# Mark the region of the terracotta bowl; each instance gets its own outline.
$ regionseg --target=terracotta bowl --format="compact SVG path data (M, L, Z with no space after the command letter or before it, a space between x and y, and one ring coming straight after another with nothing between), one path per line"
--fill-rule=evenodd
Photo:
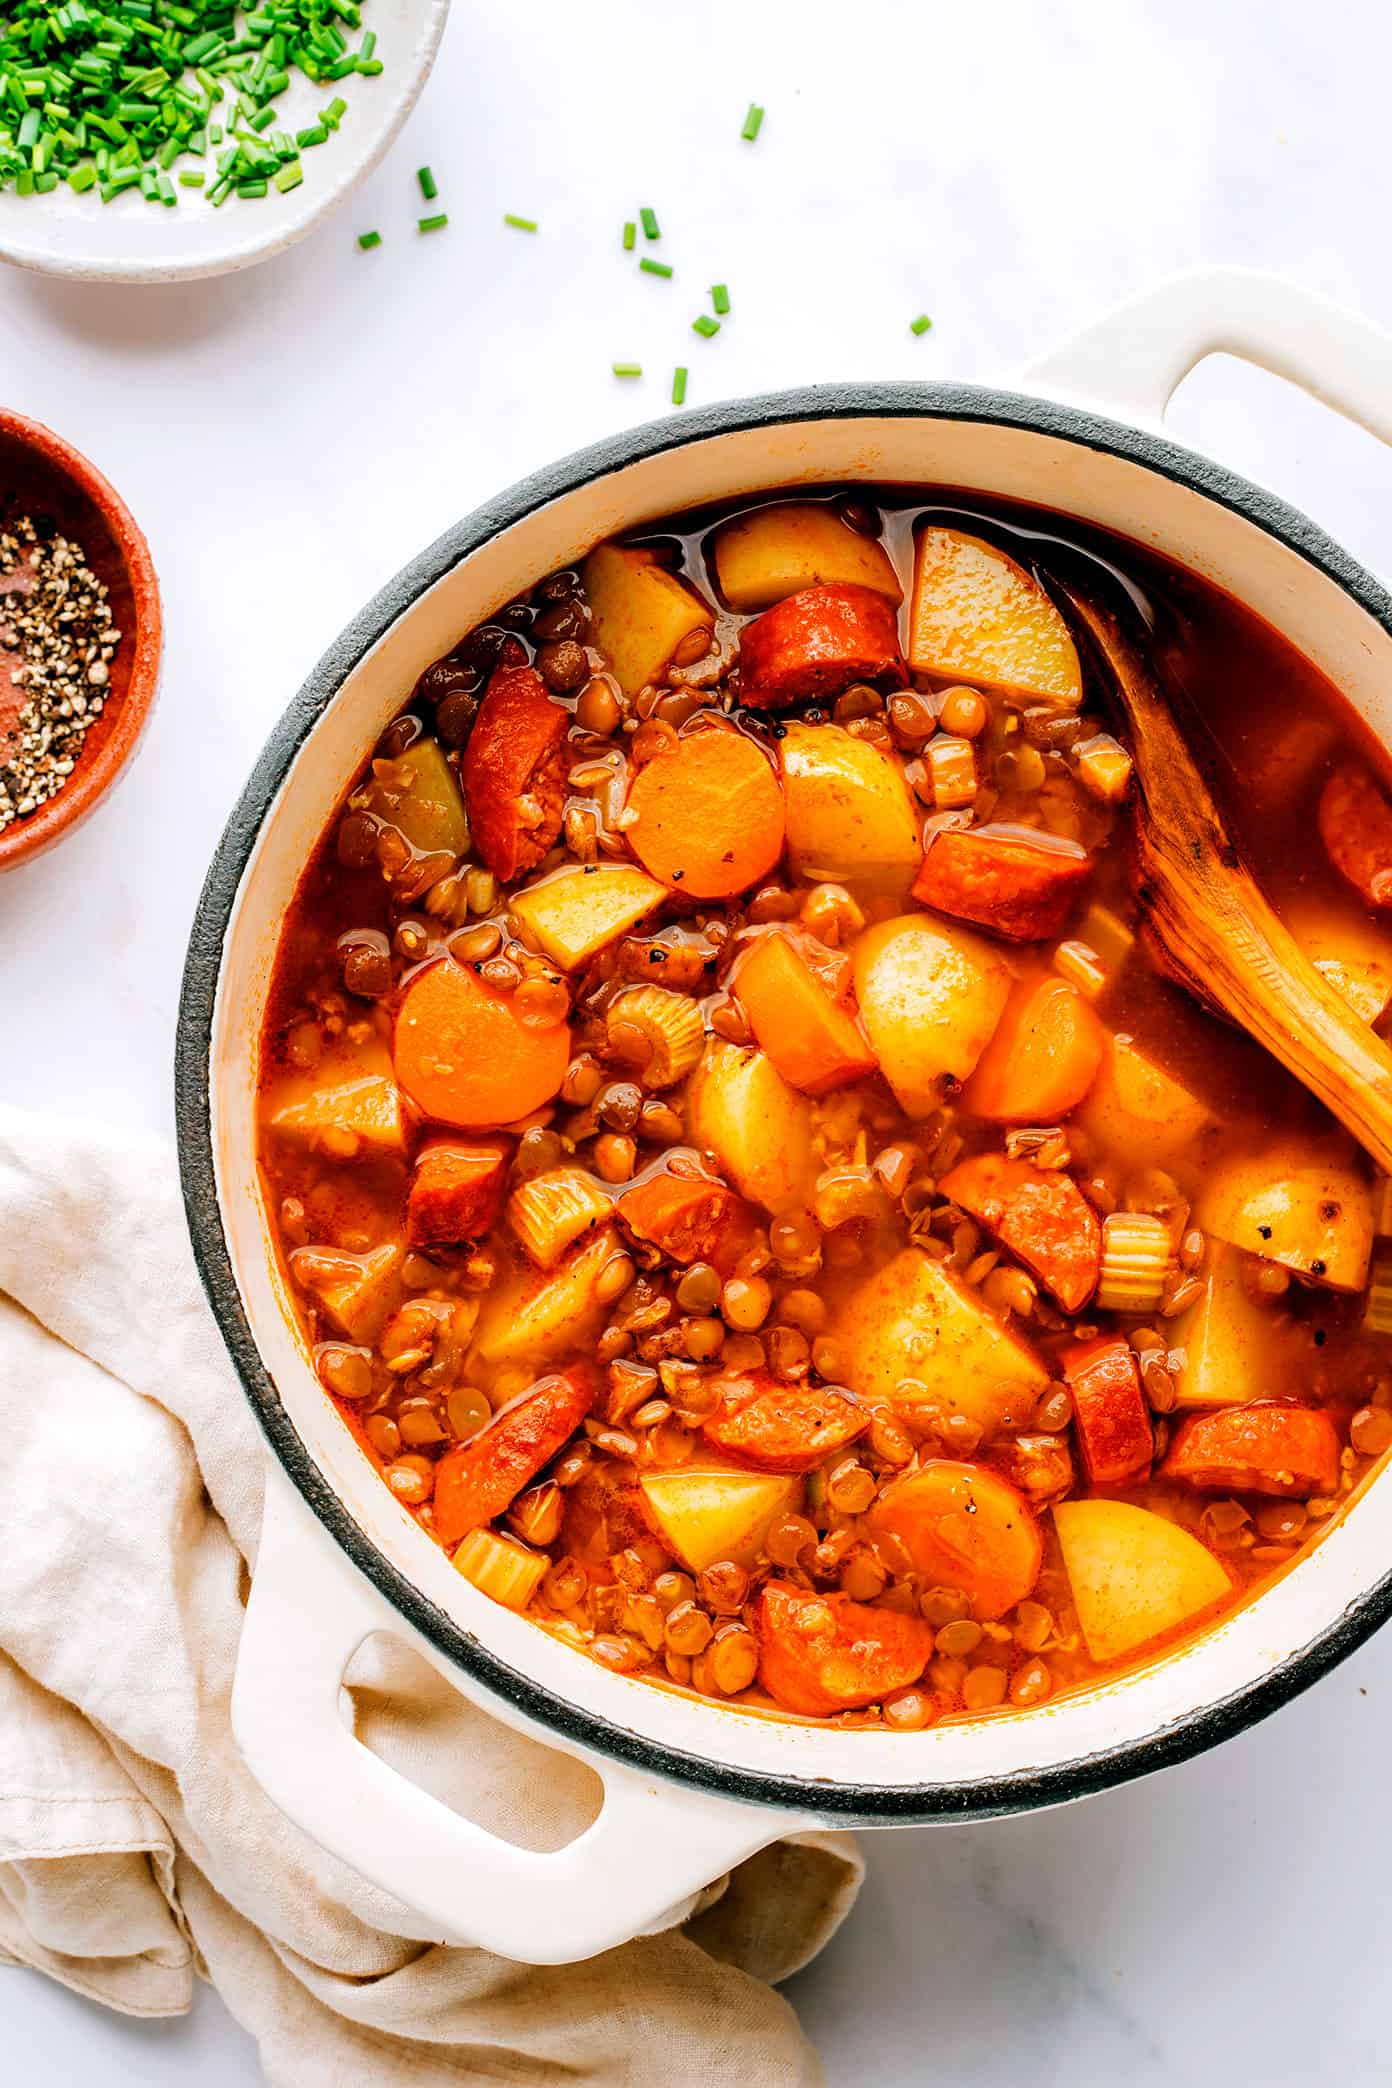
M162 618L157 579L146 540L117 492L82 454L42 424L0 408L0 529L22 515L47 518L82 547L91 570L108 587L113 616L122 636L113 661L106 703L87 735L80 758L62 790L32 814L0 830L0 872L36 855L76 827L96 806L133 753L155 698L162 650ZM9 654L2 655L7 670L0 677L0 760L19 707L8 677Z

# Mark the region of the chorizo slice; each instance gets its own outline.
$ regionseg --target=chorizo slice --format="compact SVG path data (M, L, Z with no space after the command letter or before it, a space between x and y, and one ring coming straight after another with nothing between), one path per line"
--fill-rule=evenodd
M775 708L839 694L852 682L870 680L896 690L907 686L908 675L899 642L896 608L885 596L857 583L813 585L785 598L744 627L739 640L740 701L748 707Z
M466 803L474 847L484 864L505 882L534 867L553 845L562 827L566 782L565 738L570 715L550 698L540 677L530 664L505 657L490 679L464 753L462 768Z
M1272 1401L1199 1415L1184 1421L1176 1431L1161 1474L1202 1491L1238 1492L1290 1498L1337 1492L1340 1472L1340 1446L1336 1429L1326 1413L1294 1403Z
M1060 1365L1073 1399L1076 1437L1086 1473L1094 1485L1121 1486L1149 1476L1154 1453L1153 1425L1142 1389L1135 1354L1127 1341L1118 1337L1104 1337L1068 1348Z
M445 1453L436 1466L433 1524L442 1542L451 1547L472 1530L494 1521L567 1441L592 1409L597 1387L589 1370L578 1367L540 1379L526 1394L503 1409L477 1436Z
M1027 828L1003 824L967 830L943 829L933 835L912 890L915 897L934 910L971 923L1008 941L1021 942L1049 939L1061 933L1093 868L1091 855L1077 843Z
M501 1140L464 1141L437 1139L427 1142L417 1158L407 1203L407 1238L413 1247L478 1240L491 1227L501 1211L508 1170L508 1146Z
M755 1372L717 1381L722 1396L720 1406L703 1422L701 1433L710 1444L736 1460L760 1470L788 1474L808 1472L831 1455L847 1447L868 1429L871 1416L850 1394L836 1387L781 1382L765 1372Z
M1325 785L1319 802L1318 821L1322 841L1331 864L1369 907L1392 908L1392 802L1370 770L1347 762L1336 769Z
M1092 1295L1098 1281L1102 1254L1102 1229L1096 1213L1074 1181L1062 1171L1042 1169L1025 1160L1012 1160L1000 1155L981 1155L961 1163L940 1180L939 1190L984 1225L1047 1288L1066 1312L1077 1312Z
M841 1711L870 1704L920 1679L932 1651L933 1631L920 1617L858 1603L843 1594L820 1594L783 1582L769 1581L761 1591L755 1613L755 1630L759 1645L759 1680L766 1691L783 1709L806 1716L829 1717Z
M656 1174L623 1193L617 1204L618 1215L638 1239L655 1246L668 1258L685 1266L699 1261L711 1263L723 1276L732 1273L736 1263L753 1243L755 1228L752 1210L731 1188L706 1176L691 1177L668 1172Z

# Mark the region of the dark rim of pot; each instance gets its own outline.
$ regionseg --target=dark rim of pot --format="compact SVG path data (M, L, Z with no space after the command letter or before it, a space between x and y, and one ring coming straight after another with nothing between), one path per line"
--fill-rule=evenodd
M218 845L200 898L184 973L176 1049L176 1112L183 1193L196 1259L216 1319L270 1448L327 1532L407 1623L497 1698L566 1740L633 1768L730 1798L864 1824L992 1817L1070 1800L1185 1760L1238 1732L1304 1690L1359 1646L1392 1613L1392 1572L1368 1589L1333 1624L1264 1675L1138 1741L1098 1750L1059 1765L970 1781L893 1785L802 1779L740 1769L653 1740L568 1702L504 1662L444 1613L377 1548L333 1491L288 1416L260 1356L236 1281L218 1203L211 1129L209 1053L224 937L259 828L304 740L356 665L423 593L490 539L560 497L642 460L715 437L793 423L877 418L976 422L1037 433L1127 460L1197 492L1261 528L1332 580L1392 635L1392 595L1308 518L1266 491L1168 439L1064 405L1028 396L953 384L816 386L691 411L601 441L523 481L454 526L389 582L324 653L267 741Z

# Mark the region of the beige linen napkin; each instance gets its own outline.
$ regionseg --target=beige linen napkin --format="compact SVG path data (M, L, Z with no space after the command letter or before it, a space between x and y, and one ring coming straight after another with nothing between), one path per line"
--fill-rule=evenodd
M770 1989L820 1949L853 1904L862 1867L845 1835L814 1835L773 1846L743 1865L682 1925L577 1966L535 1970L432 1941L410 1912L293 1831L248 1776L231 1737L228 1706L246 1587L254 1565L264 1471L262 1444L197 1283L170 1154L93 1127L0 1110L0 1960L32 1966L119 2010L155 2017L184 2011L203 1972L258 2040L269 2081L299 2088L342 2084L598 2083L607 2088L805 2088L822 2074L789 2009ZM484 1823L554 1847L585 1823L584 1773L474 1709L403 1643L374 1639L350 1673L359 1735L404 1772Z

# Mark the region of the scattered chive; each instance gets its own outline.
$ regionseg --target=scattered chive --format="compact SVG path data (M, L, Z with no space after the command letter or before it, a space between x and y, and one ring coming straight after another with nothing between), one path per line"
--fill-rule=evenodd
M382 243L382 236L379 231L370 230L358 235L357 243L360 249L367 251L377 247Z
M671 401L674 406L681 406L685 403L688 372L686 366L677 366L674 371L671 397Z
M723 283L712 286L711 291L711 296L713 308L716 314L723 317L730 312L730 299L727 286Z
M911 322L910 331L916 336L921 336L931 329L932 321L928 315L921 314Z
M178 177L179 185L186 188L195 189L203 189L205 185L205 175L202 171L194 170L183 170ZM72 182L70 177L70 187Z
M640 363L615 362L611 365L612 373L615 377L627 379L638 378L642 376L642 367Z
M282 193L287 193L300 185L304 179L302 166L298 157L280 168L272 177L274 186Z
M751 101L741 132L741 137L748 142L753 142L757 139L765 114L764 108Z
M530 233L535 233L539 230L537 222L512 213L505 213L503 219L505 225Z
M671 278L674 272L671 266L649 258L645 257L639 263L640 270L661 278Z
M439 213L418 219L418 231L422 233L432 232L447 226L449 221L447 213Z
M714 337L720 330L720 321L702 313L693 323L693 331L704 338Z
M626 221L623 228L623 238L622 242L624 251L633 251L636 244L637 227L635 221Z
M645 207L640 210L640 219L645 237L650 241L656 241L661 237L657 217L651 208Z
M434 201L438 195L438 187L431 168L427 165L417 170L417 177L421 192L426 201Z

